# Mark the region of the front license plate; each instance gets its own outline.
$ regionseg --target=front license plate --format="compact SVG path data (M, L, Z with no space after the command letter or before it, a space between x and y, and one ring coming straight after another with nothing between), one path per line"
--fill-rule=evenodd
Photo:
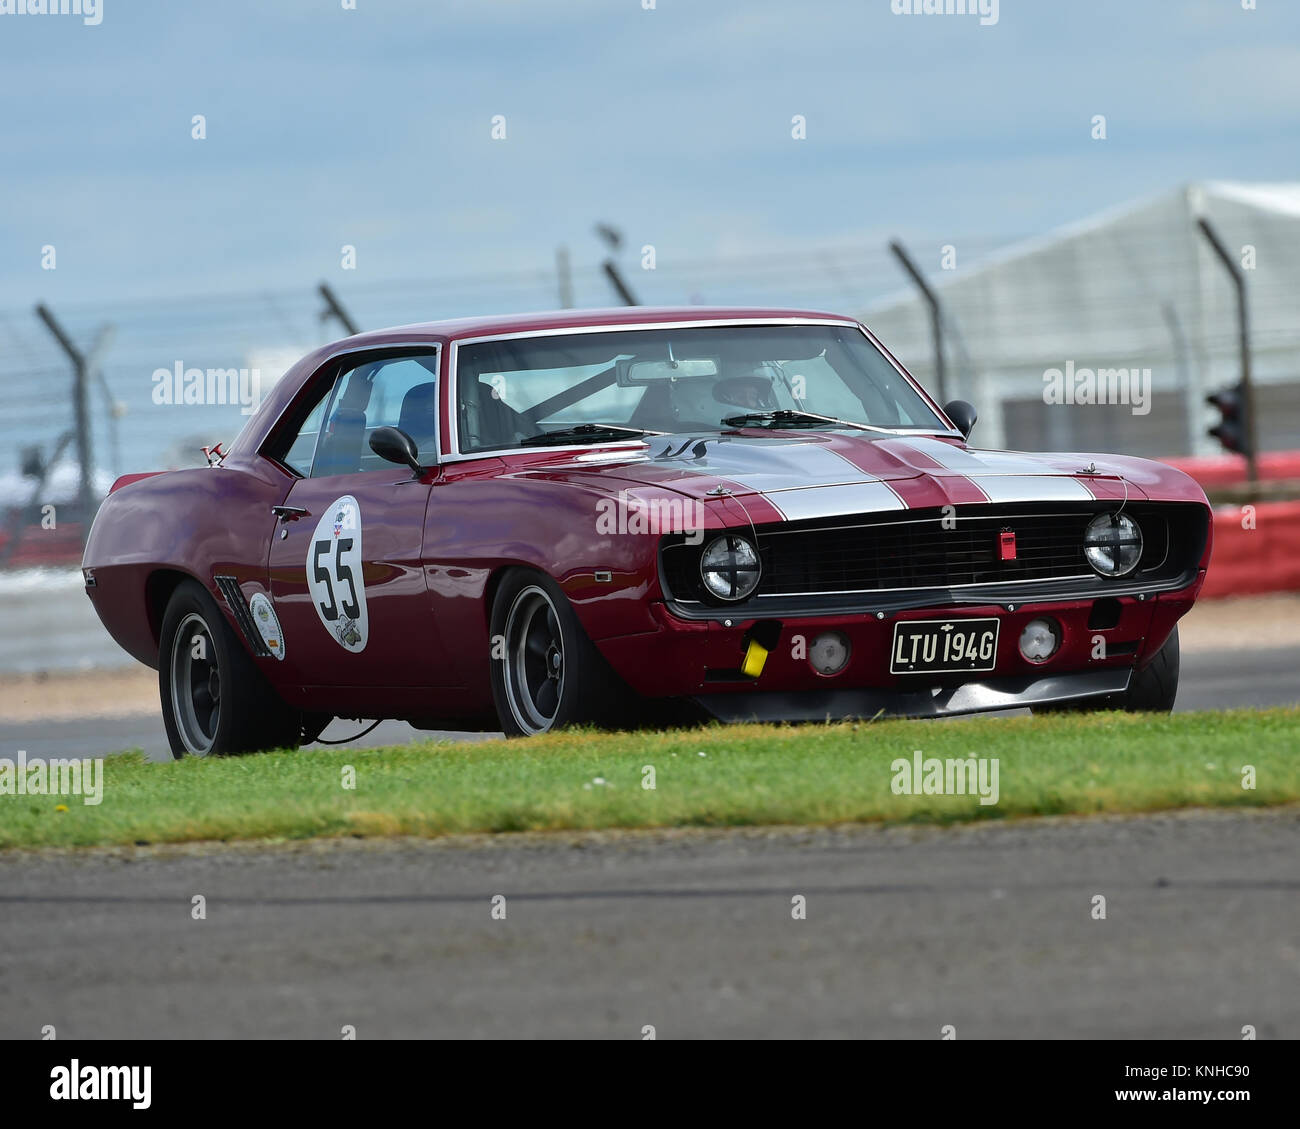
M896 674L973 671L989 671L995 668L999 625L999 619L956 619L925 621L899 621L895 626L891 653L890 672Z

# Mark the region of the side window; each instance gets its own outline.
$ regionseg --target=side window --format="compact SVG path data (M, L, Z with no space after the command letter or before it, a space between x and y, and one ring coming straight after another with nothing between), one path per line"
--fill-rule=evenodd
M437 354L433 351L416 355L365 361L341 373L330 398L309 476L314 478L394 468L370 449L369 437L377 427L390 426L402 428L416 443L422 464L429 465L437 460Z
M329 398L328 393L317 402L299 429L282 461L301 476L309 476L325 409Z

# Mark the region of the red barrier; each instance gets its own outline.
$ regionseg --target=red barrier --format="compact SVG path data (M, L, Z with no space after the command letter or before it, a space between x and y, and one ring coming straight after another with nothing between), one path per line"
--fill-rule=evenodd
M1170 457L1159 460L1183 471L1195 479L1205 490L1244 485L1247 479L1246 460L1239 455L1226 454L1211 456ZM1258 473L1261 481L1300 479L1300 452L1294 451L1263 452L1258 459Z
M1300 501L1258 503L1252 507L1217 507L1214 514L1214 546L1206 581L1201 593L1202 599L1300 590Z

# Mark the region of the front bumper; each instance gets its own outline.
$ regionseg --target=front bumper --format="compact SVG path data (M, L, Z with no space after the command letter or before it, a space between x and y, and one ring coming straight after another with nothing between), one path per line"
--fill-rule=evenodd
M599 641L599 648L617 672L638 695L651 698L690 698L720 718L803 719L878 715L938 716L1030 706L1124 692L1134 670L1143 668L1167 640L1179 618L1189 610L1205 577L1202 569L1191 584L1176 591L1131 593L1098 599L1038 600L886 610L876 607L772 620L738 619L691 620L678 617L662 602L649 605L657 630ZM993 671L949 674L893 674L888 667L895 623L911 619L991 618L1002 621ZM1048 615L1061 626L1061 645L1047 663L1033 664L1021 656L1017 642L1026 623ZM850 641L851 655L843 670L829 678L813 670L806 657L813 639L823 631L838 631ZM741 673L746 649L756 630L776 633L760 675L754 679Z

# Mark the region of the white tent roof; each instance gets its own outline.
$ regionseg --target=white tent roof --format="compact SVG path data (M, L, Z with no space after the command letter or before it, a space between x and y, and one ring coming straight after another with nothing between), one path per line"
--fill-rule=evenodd
M939 270L940 250L911 247L943 303L949 328L947 394L975 400L992 427L980 426L984 443L1017 438L1001 435L991 401L1040 398L1044 371L1073 360L1077 366L1151 367L1153 388L1183 393L1164 402L1180 404L1178 426L1185 449L1210 450L1214 445L1200 440L1207 412L1202 403L1204 392L1238 379L1236 293L1225 270L1196 225L1197 217L1207 217L1237 261L1254 247L1254 266L1247 271L1255 375L1262 385L1300 378L1300 184L1205 182L1190 185L1065 226L970 265L962 264L960 245L956 272ZM867 309L863 320L932 388L933 365L928 310L915 290L906 290Z

